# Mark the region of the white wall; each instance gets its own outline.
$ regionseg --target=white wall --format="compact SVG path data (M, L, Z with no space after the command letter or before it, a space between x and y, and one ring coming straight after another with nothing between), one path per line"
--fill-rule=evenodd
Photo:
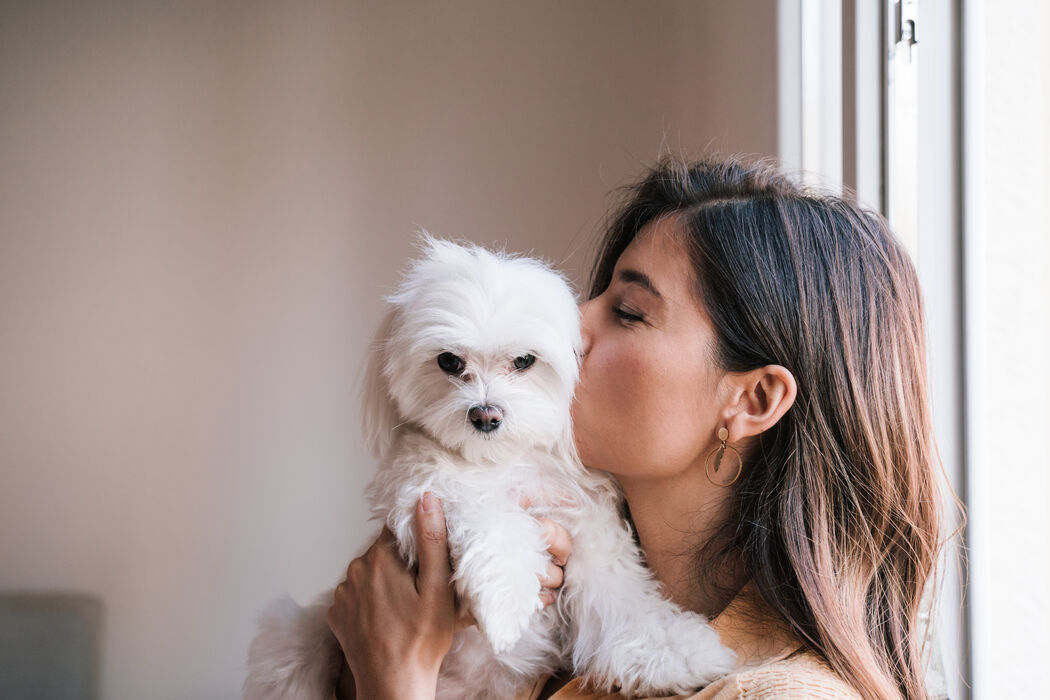
M1046 684L1040 673L1027 670L1043 668L1050 653L1050 511L1046 506L1050 495L1050 377L1045 368L1050 342L1050 199L1050 135L1050 50L1045 39L1050 30L1050 5L1040 0L985 1L976 3L973 37L980 51L972 62L973 112L967 115L974 125L969 176L976 199L971 272L971 364L974 455L970 470L970 528L973 545L975 690L974 697L1046 697Z
M380 311L379 296L391 289L417 227L548 255L580 279L590 261L592 236L609 203L606 195L663 151L776 153L775 2L604 2L310 3L100 2L77 5L40 0L0 8L0 590L82 590L102 597L105 613L102 696L110 699L237 697L254 613L264 602L286 590L303 600L334 583L349 559L371 535L360 494L374 467L359 440L356 374Z

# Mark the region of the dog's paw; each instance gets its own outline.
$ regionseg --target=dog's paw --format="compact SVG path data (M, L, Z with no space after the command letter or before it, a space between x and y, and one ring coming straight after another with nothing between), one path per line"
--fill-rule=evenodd
M736 654L722 643L716 631L701 617L688 613L679 616L665 630L667 635L662 644L654 644L650 649L657 653L646 654L636 660L636 668L625 675L638 679L639 683L634 690L646 694L665 692L687 692L707 685L735 669L737 661Z
M591 652L575 658L576 672L586 678L590 685L610 692L617 687L624 697L646 697L693 692L732 671L736 665L736 654L722 644L716 631L699 615L678 611L671 615L656 615L637 624L627 639L617 631L610 635L620 642L616 644L601 643Z
M533 614L543 607L539 597L539 583L534 586L516 586L519 590L511 591L489 590L481 592L475 600L472 611L480 629L488 640L496 654L500 654L510 650L520 638L529 625Z

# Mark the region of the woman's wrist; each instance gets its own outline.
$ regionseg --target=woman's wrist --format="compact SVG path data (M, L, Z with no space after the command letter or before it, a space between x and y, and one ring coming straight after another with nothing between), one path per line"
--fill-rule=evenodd
M347 660L344 655L336 681L333 696L334 700L356 700L361 697L371 700L435 700L440 663L434 664L418 663L407 661L395 668L386 663L375 673L365 673L355 676Z
M357 682L347 666L338 678L334 694L335 700L355 700L359 697L364 698L374 698L381 700L434 700L436 693L436 681L428 683L425 679L420 679L415 682L408 680L402 680L393 685L387 684L383 687L374 687L362 682L362 687L358 688Z
M434 700L436 695L437 677L437 672L429 673L421 671L389 674L385 677L374 679L375 683L369 681L373 679L360 678L353 682L356 694L349 697L356 698L366 698L378 700Z

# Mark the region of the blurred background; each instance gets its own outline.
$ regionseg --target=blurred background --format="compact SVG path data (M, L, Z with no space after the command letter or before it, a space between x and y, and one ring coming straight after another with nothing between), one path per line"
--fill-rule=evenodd
M1050 378L1040 361L1050 341L1049 139L1050 8L1037 0L575 0L414 2L0 1L0 694L23 692L34 666L50 669L50 697L238 698L255 615L265 603L286 591L304 603L338 581L347 563L374 534L361 493L376 467L360 441L357 390L364 353L418 229L547 257L583 286L614 193L660 155L696 156L714 152L773 158L813 183L856 192L861 202L886 214L915 257L926 293L934 410L947 480L969 507L968 527L948 550L942 603L932 617L931 690L954 698L1036 696L1046 691L1035 669L1050 655L1050 508Z

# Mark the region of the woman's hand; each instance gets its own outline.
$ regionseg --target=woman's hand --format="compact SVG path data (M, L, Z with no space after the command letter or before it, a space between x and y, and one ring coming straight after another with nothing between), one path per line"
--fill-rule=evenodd
M448 554L444 516L438 498L426 493L416 506L415 525L419 564L417 573L408 570L399 556L394 538L386 529L366 553L349 564L346 578L336 589L328 617L329 625L343 649L359 698L391 699L434 698L439 667L450 646L458 622Z
M340 677L338 697L346 698L364 698L433 698L440 664L448 650L455 631L474 623L469 614L458 609L452 587L445 521L440 502L432 494L425 494L417 506L415 524L419 564L417 572L408 571L398 555L396 541L387 529L363 556L352 561L345 579L336 589L328 617L329 625L343 649L347 663ZM541 599L545 606L553 603L564 580L563 568L571 553L571 538L563 527L547 519L540 519L546 534L552 560L542 581Z
M546 574L541 580L541 587L540 597L545 607L551 604L557 599L558 592L564 582L564 568L571 554L572 548L572 543L569 533L560 525L546 518L539 518L549 544L548 551L551 556L551 561L548 565Z

